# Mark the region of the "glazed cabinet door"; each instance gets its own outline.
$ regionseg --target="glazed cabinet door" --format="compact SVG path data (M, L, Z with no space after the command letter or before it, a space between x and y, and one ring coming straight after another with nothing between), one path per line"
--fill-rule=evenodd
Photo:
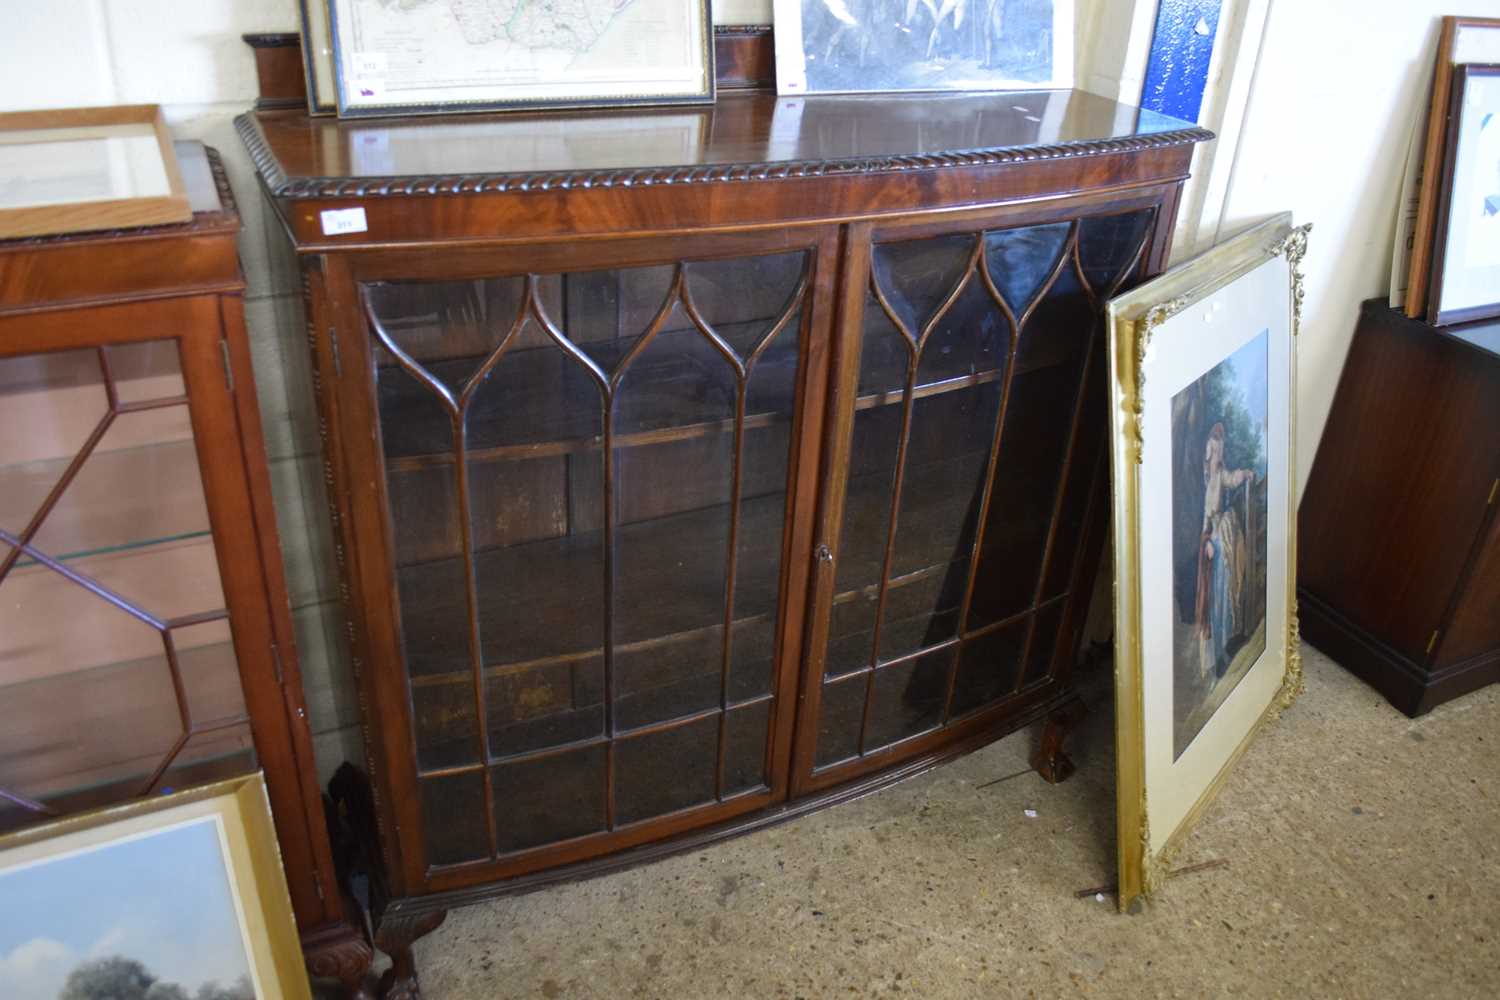
M380 256L332 278L344 327L360 331L341 342L344 464L359 535L362 615L373 636L369 679L394 802L388 804L407 890L447 888L583 859L754 809L784 793L814 483L800 455L816 456L816 421L808 422L808 395L821 396L818 288L829 281L830 233L819 229L795 242L778 233L443 256L441 277L420 277L420 259Z
M211 297L0 317L0 799L0 831L189 784L249 772L257 765L240 672L267 677L272 671L265 591L249 517L243 462L221 349L219 303Z
M1157 200L1101 205L1089 215L973 216L949 222L850 227L843 299L845 315L835 377L839 387L830 465L834 479L823 517L810 662L798 735L798 790L824 787L951 744L1002 715L1015 718L1059 691L1087 605L1106 494L1102 306L1107 298L1158 263Z

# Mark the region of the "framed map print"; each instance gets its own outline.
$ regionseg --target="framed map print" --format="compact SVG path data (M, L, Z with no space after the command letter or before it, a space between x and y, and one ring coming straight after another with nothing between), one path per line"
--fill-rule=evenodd
M1289 705L1302 686L1295 596L1295 339L1302 294L1298 265L1305 251L1307 227L1295 228L1284 213L1109 302L1115 589L1119 901L1128 910L1157 890L1168 875L1172 857L1259 727Z
M710 0L327 0L331 20L338 113L342 118L420 113L667 103L709 103L715 96Z
M1060 89L1073 87L1074 0L774 0L775 38L778 91L782 95L903 91Z

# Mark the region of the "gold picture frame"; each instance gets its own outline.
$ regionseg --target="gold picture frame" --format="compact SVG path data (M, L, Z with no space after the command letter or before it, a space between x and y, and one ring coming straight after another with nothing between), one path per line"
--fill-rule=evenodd
M1295 595L1295 436L1296 338L1303 294L1300 270L1310 226L1295 227L1285 212L1107 303L1111 405L1115 587L1117 802L1120 909L1132 912L1162 886L1176 852L1259 728L1291 704L1302 687Z
M163 985L167 995L212 995L234 1000L310 1000L310 992L263 779L258 773L107 808L24 829L0 838L0 918L0 959L8 973L7 996L56 996L60 984L81 976L97 988L105 977L127 975Z

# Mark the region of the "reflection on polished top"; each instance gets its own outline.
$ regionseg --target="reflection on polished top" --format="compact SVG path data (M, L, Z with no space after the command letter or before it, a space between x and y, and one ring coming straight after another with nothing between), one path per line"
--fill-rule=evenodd
M1212 134L1189 123L1078 90L985 93L842 96L792 98L760 93L722 95L715 105L703 108L410 118L373 123L309 117L299 112L266 112L241 118L239 127L273 193L289 197L315 195L331 181L371 181L378 178L506 176L543 177L545 186L731 180L795 174L889 170L1067 156L1203 141ZM600 179L601 172L624 172L628 176Z

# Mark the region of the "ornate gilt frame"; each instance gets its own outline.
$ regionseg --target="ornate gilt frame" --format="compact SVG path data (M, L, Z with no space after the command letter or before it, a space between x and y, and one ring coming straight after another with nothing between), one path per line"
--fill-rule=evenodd
M1303 688L1295 594L1296 538L1295 510L1296 344L1304 292L1299 266L1304 257L1310 224L1293 228L1290 213L1283 213L1216 247L1108 304L1113 444L1114 495L1117 796L1120 910L1132 912L1164 884L1172 859L1257 732L1291 705ZM1286 630L1281 656L1284 667L1280 687L1159 850L1154 852L1147 801L1140 545L1142 465L1146 447L1144 427L1149 352L1154 334L1165 322L1278 256L1286 258L1290 279L1289 417Z

